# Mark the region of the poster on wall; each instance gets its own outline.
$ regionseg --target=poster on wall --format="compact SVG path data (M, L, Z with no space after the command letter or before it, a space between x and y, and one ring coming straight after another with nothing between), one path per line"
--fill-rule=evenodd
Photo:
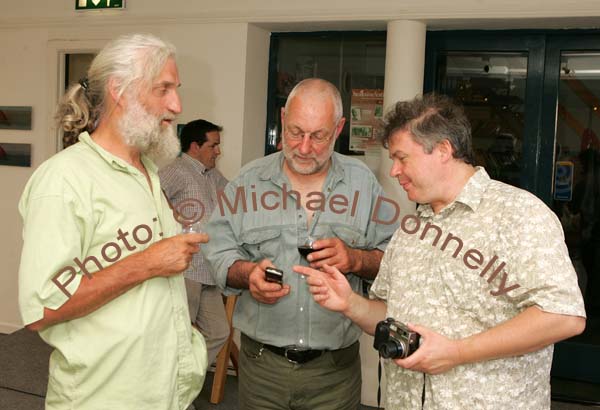
M351 104L350 133L350 140L349 149L353 151L366 153L368 151L375 149L379 149L379 144L376 140L383 134L383 127L381 122L383 114L383 89L352 89Z
M32 130L32 106L0 106L0 129L23 130Z
M14 166L29 167L31 166L31 144L2 143L0 141L0 165Z
M556 165L555 184L554 199L560 201L571 201L572 199L573 187L574 163L570 161L558 161Z

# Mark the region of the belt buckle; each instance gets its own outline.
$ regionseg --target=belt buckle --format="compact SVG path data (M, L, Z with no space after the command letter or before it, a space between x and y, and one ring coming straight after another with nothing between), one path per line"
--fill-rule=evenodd
M298 364L301 363L296 360L291 359L288 355L289 351L290 352L298 353L302 351L298 349L288 349L286 348L284 352L284 356L288 361L289 362L294 364Z

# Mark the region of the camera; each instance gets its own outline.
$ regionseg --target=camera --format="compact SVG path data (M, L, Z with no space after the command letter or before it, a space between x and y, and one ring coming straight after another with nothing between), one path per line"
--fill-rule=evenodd
M391 318L388 318L378 323L375 330L373 347L379 351L381 357L394 359L407 357L416 351L419 346L420 340L420 334L410 331L406 325Z
M268 268L265 268L265 280L268 282L277 283L281 285L283 285L283 271L279 269L270 267L266 267Z

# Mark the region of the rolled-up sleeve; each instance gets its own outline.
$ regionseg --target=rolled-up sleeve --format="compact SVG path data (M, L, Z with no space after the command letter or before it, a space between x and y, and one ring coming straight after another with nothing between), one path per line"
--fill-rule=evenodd
M28 185L19 205L19 209L24 221L23 235L24 243L22 250L19 272L19 306L24 324L30 324L43 318L45 308L55 310L61 307L76 292L81 280L81 271L74 262L74 258L82 258L83 250L82 223L86 218L76 204L76 199L63 189L51 189L49 193L39 194L35 188L42 183Z
M218 191L217 200L217 205L208 223L206 224L205 229L210 238L209 242L201 247L202 253L211 266L215 281L217 285L225 295L236 295L241 293L241 289L233 288L227 286L227 277L229 269L237 260L249 260L249 256L240 245L241 214L239 206L242 206L235 202L238 184L234 181L227 185L223 191ZM233 211L229 206L231 203Z
M372 190L372 194L369 225L367 232L367 241L371 244L373 248L378 249L385 252L390 240L399 226L398 218L400 214L400 205L394 200L384 196L384 191L377 181L374 181L374 185Z

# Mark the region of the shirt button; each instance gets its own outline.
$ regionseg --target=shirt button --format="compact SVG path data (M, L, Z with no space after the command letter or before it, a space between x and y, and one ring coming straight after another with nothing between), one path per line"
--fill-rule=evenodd
M304 343L303 339L299 339L299 343L300 345L304 344Z
M304 308L302 307L300 307L300 312L303 312L304 310Z
M305 275L303 275L299 276L303 279L305 279Z

